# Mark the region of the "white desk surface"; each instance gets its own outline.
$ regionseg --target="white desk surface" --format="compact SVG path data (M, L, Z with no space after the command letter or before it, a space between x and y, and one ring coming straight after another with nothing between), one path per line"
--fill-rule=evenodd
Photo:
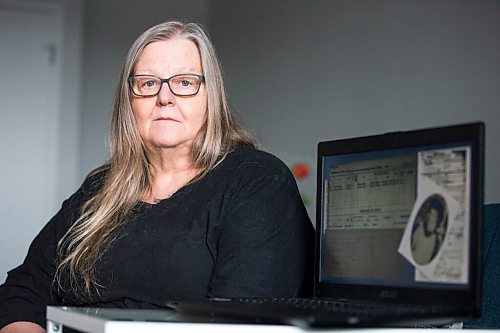
M428 329L375 328L371 329L367 328L308 329L286 325L274 325L244 324L232 322L207 322L207 318L181 316L174 311L164 310L103 309L90 308L48 307L47 308L47 333L64 333L64 326L88 333L179 333L201 332L206 333L245 333L249 332L270 333L331 332L338 332L395 333L416 333L429 332ZM450 329L432 329L432 333L450 333ZM473 330L474 333L485 333L500 332L500 330Z

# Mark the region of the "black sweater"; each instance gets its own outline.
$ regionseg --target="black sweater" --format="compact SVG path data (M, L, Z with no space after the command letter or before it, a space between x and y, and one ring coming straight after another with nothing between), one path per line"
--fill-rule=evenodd
M45 310L47 305L148 308L162 306L166 300L185 298L201 298L209 296L241 297L264 296L298 296L303 289L306 268L310 258L313 233L311 224L303 205L294 179L286 165L270 154L245 146L239 145L229 154L222 163L200 180L182 188L171 197L154 205L140 202L134 209L133 215L116 234L95 266L98 282L102 287L88 299L73 291L57 289L53 283L55 268L57 243L76 219L83 203L94 195L101 185L106 174L104 171L86 179L80 189L63 203L61 210L51 219L34 240L23 264L10 272L6 281L0 288L0 328L14 321L30 321L45 326Z

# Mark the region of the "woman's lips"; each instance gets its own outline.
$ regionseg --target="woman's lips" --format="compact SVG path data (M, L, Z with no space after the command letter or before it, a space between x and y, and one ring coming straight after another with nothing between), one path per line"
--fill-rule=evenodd
M170 117L159 117L154 120L156 121L172 121L179 122L178 120Z

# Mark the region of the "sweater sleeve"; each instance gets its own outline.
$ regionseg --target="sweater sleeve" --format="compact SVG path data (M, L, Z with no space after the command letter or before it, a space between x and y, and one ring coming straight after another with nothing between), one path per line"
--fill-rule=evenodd
M18 321L26 321L35 323L45 327L46 323L46 305L62 305L53 288L53 280L56 268L57 252L57 246L58 242L77 218L82 204L89 196L92 189L99 180L95 178L87 179L86 183L74 194L68 199L64 201L61 208L53 218L48 222L31 243L26 258L22 264L9 272L5 283L0 286L0 329L10 323Z
M314 231L300 196L295 180L286 165L277 159L243 163L236 172L226 193L225 204L218 241L214 275L209 290L209 296L230 297L290 297L299 296L304 289L310 270Z
M0 288L0 328L10 323L18 321L27 321L36 323L45 328L45 314L47 305L57 304L57 300L55 300L51 294L51 287L55 269L57 238L57 226L64 217L65 213L64 204L63 207L49 222L36 237L31 244L24 262L16 268L8 272L8 276L5 282Z

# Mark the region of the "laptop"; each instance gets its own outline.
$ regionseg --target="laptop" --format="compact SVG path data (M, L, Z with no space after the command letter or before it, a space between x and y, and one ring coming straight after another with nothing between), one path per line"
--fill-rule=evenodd
M182 300L170 304L180 312L202 314L220 318L230 316L254 322L291 324L309 327L390 326L409 327L446 324L479 317L481 302L481 226L483 199L484 123L471 123L320 142L317 151L316 245L314 275L314 294L312 298L287 299L279 298ZM346 308L339 315L337 308Z

